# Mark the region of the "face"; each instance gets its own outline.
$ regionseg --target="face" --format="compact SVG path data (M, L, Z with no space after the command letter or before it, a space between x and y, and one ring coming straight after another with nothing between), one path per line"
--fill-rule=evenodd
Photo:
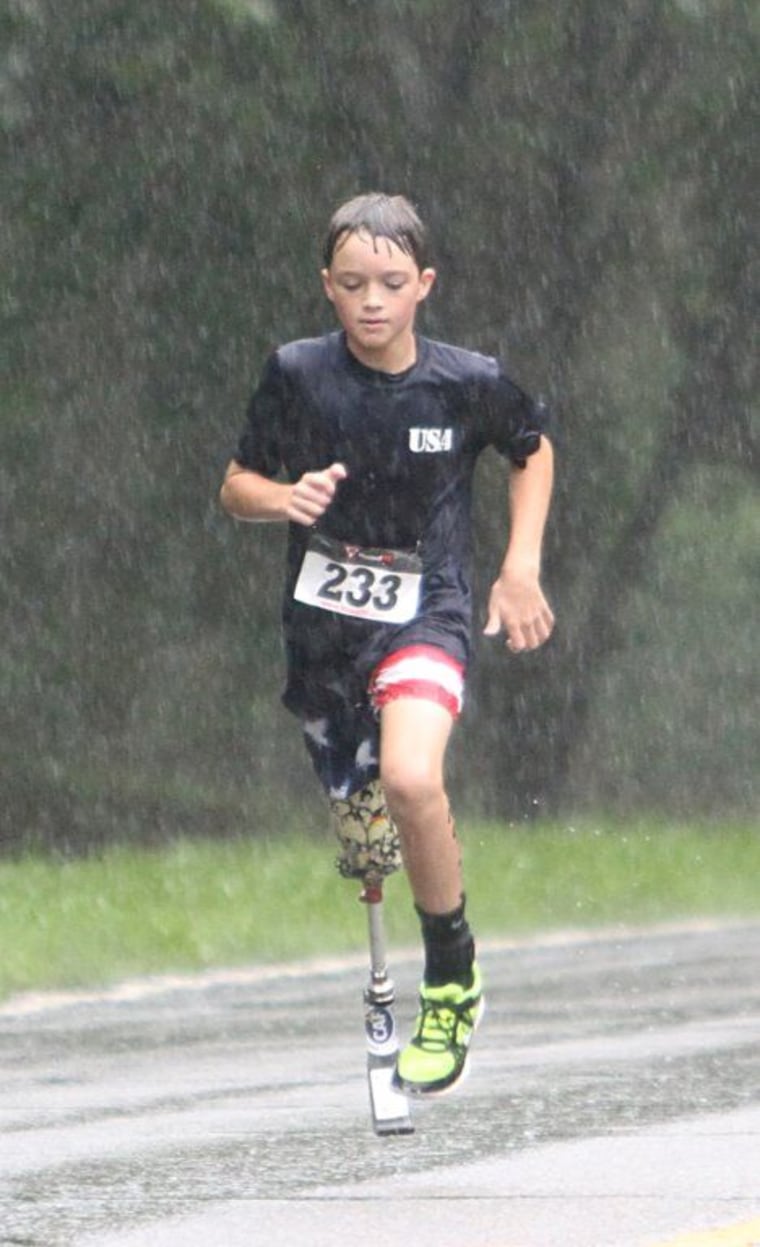
M329 268L322 271L324 288L346 333L349 347L354 355L367 366L389 372L400 372L414 364L416 354L414 323L417 306L427 295L435 279L434 269L419 270L414 259L389 239L360 232L349 234L338 243Z

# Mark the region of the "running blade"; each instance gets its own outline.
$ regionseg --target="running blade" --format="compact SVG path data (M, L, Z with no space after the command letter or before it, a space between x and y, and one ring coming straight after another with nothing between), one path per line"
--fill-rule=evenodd
M395 1057L379 1056L369 1053L367 1059L367 1070L373 1125L376 1134L380 1136L410 1134L414 1132L406 1097L402 1091L394 1085L393 1078L395 1066Z

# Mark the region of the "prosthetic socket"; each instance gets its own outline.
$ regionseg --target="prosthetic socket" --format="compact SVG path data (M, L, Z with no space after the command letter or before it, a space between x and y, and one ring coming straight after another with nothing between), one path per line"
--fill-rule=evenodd
M344 800L330 799L331 823L341 849L335 864L342 878L363 880L380 879L393 873L402 866L397 829L390 817L379 780L375 779Z

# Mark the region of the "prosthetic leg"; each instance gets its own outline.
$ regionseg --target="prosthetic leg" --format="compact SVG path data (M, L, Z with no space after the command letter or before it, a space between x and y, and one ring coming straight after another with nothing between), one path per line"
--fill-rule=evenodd
M393 1008L395 998L394 985L387 973L383 916L383 900L382 881L371 882L366 880L360 899L367 907L370 959L370 978L364 993L367 1069L372 1119L375 1132L380 1136L412 1133L414 1129L405 1095L393 1082L398 1045Z
M370 960L370 978L364 993L364 1007L368 1078L373 1127L378 1135L408 1134L413 1132L406 1096L392 1084L398 1046L393 1010L394 986L387 972L383 911L383 879L401 867L398 835L387 809L379 782L375 779L345 800L333 799L331 805L333 828L340 844L340 854L336 863L338 871L344 878L361 880L363 887L360 898L367 908Z

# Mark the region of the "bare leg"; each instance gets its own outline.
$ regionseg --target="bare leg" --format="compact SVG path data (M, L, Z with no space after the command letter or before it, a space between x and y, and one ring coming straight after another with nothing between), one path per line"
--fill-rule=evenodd
M381 780L390 812L398 828L402 855L415 903L428 914L449 914L460 905L463 891L460 853L444 785L444 757L452 726L452 718L446 709L434 702L412 697L399 697L383 707L381 714L381 747L380 760Z

